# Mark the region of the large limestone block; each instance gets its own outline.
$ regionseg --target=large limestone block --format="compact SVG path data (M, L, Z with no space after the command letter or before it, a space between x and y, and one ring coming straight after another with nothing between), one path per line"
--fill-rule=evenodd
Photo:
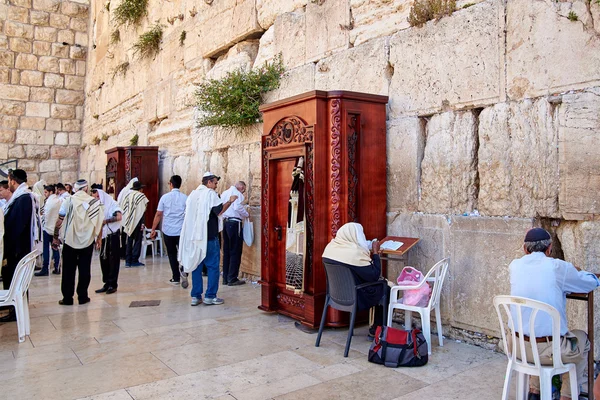
M470 217L452 216L450 230L451 260L448 283L452 294L452 326L498 336L499 332L499 322L493 306L493 296L511 293L508 266L513 259L523 256L522 244L525 232L532 227L532 219Z
M306 36L306 21L304 12L298 11L296 12L286 13L277 17L274 26L275 55L281 53L283 62L286 68L293 68L297 66L305 64L306 60L306 49L307 45Z
M221 179L221 190L225 190L239 181L248 182L250 177L249 172L250 154L248 145L242 145L240 146L233 146L228 149L227 158L228 162L226 175Z
M249 152L250 156L249 165L249 174L250 176L247 182L247 193L248 203L251 207L255 207L257 208L261 206L262 182L262 161L263 159L260 141L249 145ZM259 235L254 237L260 237L260 233Z
M241 69L247 71L251 69L258 52L259 44L258 40L239 42L228 50L227 54L220 56L215 63L212 69L207 73L206 78L209 79L220 79L226 76L227 72L232 72Z
M353 28L350 32L350 42L355 46L360 44L375 37L388 36L400 30L409 28L410 26L407 20L412 2L411 0L350 0L350 4L352 15L354 21Z
M271 62L275 57L277 55L275 45L275 29L272 25L268 30L264 32L259 41L259 46L256 58L255 58L253 67L257 68L263 65L267 62Z
M199 39L197 44L200 48L200 54L204 57L213 57L222 53L234 44L248 38L254 37L261 33L263 30L257 22L255 0L224 0L222 1L214 2L210 5L200 5L198 17L201 18L199 29Z
M29 101L29 87L16 85L10 85L0 84L0 99L12 100L23 101Z
M420 162L423 158L425 139L424 124L418 117L408 117L389 121L387 125L387 191L388 211L417 211L418 207L420 176Z
M423 212L460 214L474 210L477 206L476 202L477 198L477 137L476 116L471 112L448 112L442 114L434 115L427 124L424 154L421 166L421 196L418 209Z
M309 63L293 69L287 70L281 80L280 86L279 88L265 94L264 97L265 103L269 103L313 90L315 90L315 63Z
M558 121L560 180L559 208L563 216L568 219L587 219L593 214L600 214L600 201L598 195L600 188L600 149L598 145L600 138L600 88L593 88L580 93L564 95L562 104L559 106Z
M576 0L571 3L556 2L551 0L515 0L507 3L507 94L512 99L527 97L534 97L567 90L596 86L600 83L600 38L594 28L585 0ZM574 22L566 18L568 11L564 6L573 7L580 20ZM596 20L596 26L600 25Z
M388 95L389 84L392 73L388 65L389 43L388 38L373 40L360 46L336 53L329 57L323 59L318 62L315 73L315 89L320 90L345 90L383 95Z
M443 18L437 23L430 21L422 27L405 30L393 35L391 41L390 62L394 69L390 90L390 113L392 117L417 113L423 115L439 111L448 106L454 107L493 104L503 100L504 60L504 11L501 0L491 0L456 12L452 16Z
M348 0L329 0L322 2L311 2L306 5L306 61L314 61L328 55L332 52L338 51L349 47L349 30L351 21L350 10Z
M478 205L481 214L492 216L512 216L533 217L537 215L547 217L558 217L559 178L558 173L558 130L553 117L553 106L543 98L534 101L530 100L514 103L501 103L483 110L479 117L479 141L478 164L480 187Z
M300 9L308 4L308 0L288 0L284 1L278 0L256 0L257 15L258 23L264 30L269 29L274 23L277 17L282 14Z

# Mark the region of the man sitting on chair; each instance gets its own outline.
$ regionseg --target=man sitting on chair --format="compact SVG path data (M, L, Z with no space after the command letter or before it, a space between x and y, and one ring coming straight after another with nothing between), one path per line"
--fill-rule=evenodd
M524 244L525 256L512 261L509 267L510 271L511 295L529 298L546 303L556 308L560 314L561 356L563 363L576 363L578 383L581 383L587 360L587 356L590 346L586 333L580 330L569 331L567 326L566 309L566 293L588 293L600 285L598 278L592 273L579 270L571 264L562 260L549 257L552 247L552 242L550 234L542 228L533 228L526 233ZM544 313L539 313L536 318L535 325L536 340L540 358L540 362L544 365L552 365L552 321L550 316ZM562 376L561 400L578 398L578 394L571 394L567 373ZM531 375L529 400L539 399L540 388L539 377ZM518 333L526 336L524 340L529 341L529 313L523 313L523 332ZM533 359L531 348L526 346L527 359ZM515 321L517 316L513 315Z

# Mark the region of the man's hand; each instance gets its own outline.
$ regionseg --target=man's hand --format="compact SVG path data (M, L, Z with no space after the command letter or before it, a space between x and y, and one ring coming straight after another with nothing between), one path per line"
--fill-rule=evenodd
M157 233L155 229L152 229L151 233L150 234L150 239L155 239L157 235Z
M381 252L380 247L380 243L378 240L374 240L372 243L372 253L375 254L380 254Z
M96 249L99 250L101 249L102 242L102 238L99 236L96 241Z
M53 238L51 247L52 247L53 250L58 250L61 244L61 243L60 239L56 238Z

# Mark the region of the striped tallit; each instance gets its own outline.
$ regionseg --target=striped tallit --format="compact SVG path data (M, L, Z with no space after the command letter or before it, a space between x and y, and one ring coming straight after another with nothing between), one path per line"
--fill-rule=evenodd
M85 248L92 244L97 238L101 231L104 213L104 208L98 199L96 199L81 190L76 193L65 200L65 205L66 211L64 223L65 228L64 232L64 242L69 246L75 249L80 249Z
M125 232L128 236L132 236L133 233L138 223L144 216L148 201L147 197L142 193L133 189L125 198L123 201L123 221L122 225Z

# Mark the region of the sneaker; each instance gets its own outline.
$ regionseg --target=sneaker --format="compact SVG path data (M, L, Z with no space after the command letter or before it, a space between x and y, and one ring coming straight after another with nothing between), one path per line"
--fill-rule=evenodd
M243 280L239 280L238 278L238 280L231 282L228 283L228 286L233 286L244 285L246 282Z
M125 267L127 268L131 268L133 266L129 263L125 263Z
M47 269L45 270L43 269L38 272L36 272L33 274L37 277L42 276L48 276L49 274L48 270Z
M191 306L196 306L203 302L201 297L192 297L191 304Z
M175 280L171 278L169 281L171 284L178 285L180 284L180 281L179 280Z
M52 274L59 275L60 273L60 269L56 268L52 271Z
M145 266L145 264L140 262L135 262L131 264L131 267L138 267Z
M205 298L204 303L206 305L220 305L224 303L224 300L220 298L216 297L214 298Z

